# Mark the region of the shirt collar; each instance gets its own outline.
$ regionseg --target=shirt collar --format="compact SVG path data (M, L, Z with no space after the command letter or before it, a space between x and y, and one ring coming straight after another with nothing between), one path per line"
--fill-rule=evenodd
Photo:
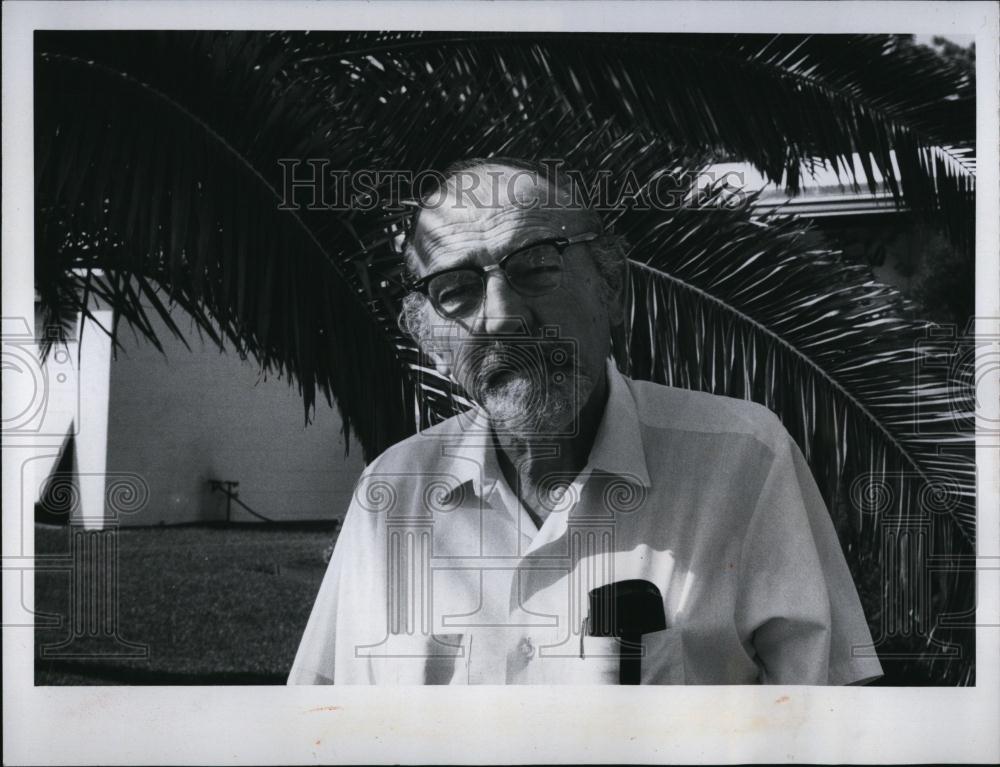
M618 370L613 360L609 358L606 365L608 396L604 412L597 431L585 472L589 469L614 475L647 488L651 488L636 405L626 379ZM453 444L441 446L450 461L446 483L452 493L464 484L470 484L476 496L482 498L484 484L490 490L500 475L495 449L487 415L482 408L476 407L458 416L461 435Z
M608 397L604 413L595 438L588 463L592 469L619 476L647 488L652 487L646 462L637 408L626 378L618 370L613 360L609 358L607 362Z
M447 476L445 482L452 494L463 485L470 485L474 494L480 498L484 497L483 486L491 487L499 475L499 470L488 417L485 411L478 406L456 416L460 437L454 441L441 446L444 455L449 459Z

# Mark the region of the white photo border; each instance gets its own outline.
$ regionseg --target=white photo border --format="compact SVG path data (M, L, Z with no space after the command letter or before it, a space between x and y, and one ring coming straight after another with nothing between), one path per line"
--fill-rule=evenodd
M34 599L31 581L6 568L19 551L21 503L19 454L3 445L3 582L4 762L10 764L134 764L425 763L912 762L994 762L1000 760L996 723L1000 720L1000 524L1000 447L981 438L978 447L978 613L976 686L967 688L762 687L568 688L413 688L402 691L345 687L34 687L32 629L5 627L11 610ZM602 31L975 34L977 51L977 334L1000 336L998 138L998 6L992 2L320 2L204 2L8 2L3 5L3 185L2 189L3 315L33 317L32 33L33 29L366 29ZM1000 395L996 369L978 390L993 417ZM25 546L33 552L33 526L25 525Z

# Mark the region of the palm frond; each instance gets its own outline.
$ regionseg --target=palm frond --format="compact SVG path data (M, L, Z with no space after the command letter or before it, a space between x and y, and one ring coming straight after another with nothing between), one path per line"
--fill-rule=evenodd
M664 175L678 180L713 159L743 158L794 189L801 164L821 160L849 169L857 152L869 187L881 176L905 205L935 215L956 241L971 244L975 168L969 78L886 36L562 35L379 33L45 33L37 34L36 163L38 292L47 308L88 312L90 295L107 301L125 321L156 344L149 311L168 321L171 302L182 306L204 333L297 382L308 414L318 393L337 403L347 429L357 434L366 458L462 405L461 394L437 375L395 325L400 265L389 244L406 211L399 205L368 207L360 198L334 209L305 207L312 192L337 200L339 179L323 177L299 209L286 209L281 161L321 158L338 171L439 169L469 155L564 159L569 167L610 170L612 198L634 177L644 187ZM900 536L915 525L932 537L934 550L959 558L972 549L975 480L968 450L969 381L950 381L946 370L913 371L922 358L924 326L909 319L900 296L826 251L807 248L794 223L754 221L746 209L645 210L625 205L609 214L632 244L630 327L615 349L625 370L635 376L757 400L776 410L803 450L840 527L877 637L887 628L886 658L896 651L935 683L970 681L971 632L898 631L891 592L925 576L929 599L906 626L975 604L971 576L945 564L933 579L896 556ZM927 496L944 483L946 502L926 520ZM964 650L957 660L940 648L943 640ZM371 190L385 201L391 182L384 180ZM872 507L884 491L892 502Z
M367 452L404 437L413 416L394 342L372 318L367 295L342 253L359 249L345 222L338 222L338 237L323 237L302 211L280 209L283 191L277 157L323 156L327 151L317 94L288 86L276 90L273 70L288 60L267 38L253 36L133 34L124 44L108 45L106 35L49 35L38 59L38 121L40 129L36 182L42 229L48 232L39 249L40 275L48 275L62 301L90 316L87 303L75 300L84 284L154 343L158 343L144 312L150 307L177 333L159 290L185 309L213 340L228 339L240 354L253 354L264 368L297 381L308 411L318 390L339 407L345 423L360 429Z
M722 210L710 199L668 217L633 217L621 225L632 244L629 329L616 354L621 367L633 376L676 386L757 401L777 413L804 453L840 531L858 582L871 584L862 591L881 655L897 659L889 673L894 678L917 666L931 667L935 681L955 683L969 672L974 636L968 629L919 634L914 627L932 628L944 613L963 613L975 607L973 573L946 565L931 584L932 560L975 552L975 488L972 390L962 366L926 372L928 360L952 359L960 353L953 340L933 338L928 323L907 319L908 309L897 290L875 282L867 268L846 264L833 252L808 247L803 226L788 218L759 223L745 211ZM919 587L925 578L924 600L913 599L906 615L898 615L901 594ZM924 549L919 567L905 550L919 539Z
M773 181L784 181L792 193L798 192L801 166L822 160L846 175L845 184L874 186L882 178L900 203L937 217L959 246L970 247L975 169L966 161L975 139L974 79L958 66L945 63L931 51L891 35L806 35L451 33L370 33L293 37L303 48L303 67L350 65L357 78L378 92L391 110L423 96L428 109L440 100L453 107L463 91L445 90L446 99L436 99L425 81L442 79L441 71L475 72L482 85L504 83L526 93L537 78L578 118L597 123L610 119L622 130L635 128L693 152L712 152L727 159L748 160ZM408 167L436 166L436 157L417 141ZM855 178L855 152L861 161L863 179ZM508 128L504 113L497 112L493 121ZM484 94L482 87L469 90L469 96ZM325 67L313 77L328 77Z

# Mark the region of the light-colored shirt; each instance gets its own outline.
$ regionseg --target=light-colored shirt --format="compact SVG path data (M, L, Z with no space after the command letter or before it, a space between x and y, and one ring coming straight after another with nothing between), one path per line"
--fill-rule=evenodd
M750 402L630 380L609 363L607 404L586 466L560 496L539 530L500 472L487 420L480 409L457 416L391 447L368 467L358 484L289 677L289 684L501 684L618 683L618 640L588 635L589 590L617 581L640 578L656 585L662 597L666 628L642 636L641 682L645 684L851 684L882 675L862 609L828 512L799 449L770 410Z

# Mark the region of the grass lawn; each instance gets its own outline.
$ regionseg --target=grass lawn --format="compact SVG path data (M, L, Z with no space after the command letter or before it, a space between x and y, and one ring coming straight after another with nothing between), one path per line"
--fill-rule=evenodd
M71 595L74 579L70 570L36 572L35 583L35 611L60 616L59 626L35 629L35 685L84 684L284 684L326 567L324 553L337 537L332 525L267 525L197 526L122 529L117 531L118 636L127 643L148 646L148 657L128 657L130 648L109 636L76 636L71 627L71 603L89 604ZM40 556L69 554L71 528L36 524L36 553ZM70 657L44 657L43 650L70 640L59 652ZM103 595L96 606L101 611L111 606L109 597ZM97 625L93 619L80 625Z

